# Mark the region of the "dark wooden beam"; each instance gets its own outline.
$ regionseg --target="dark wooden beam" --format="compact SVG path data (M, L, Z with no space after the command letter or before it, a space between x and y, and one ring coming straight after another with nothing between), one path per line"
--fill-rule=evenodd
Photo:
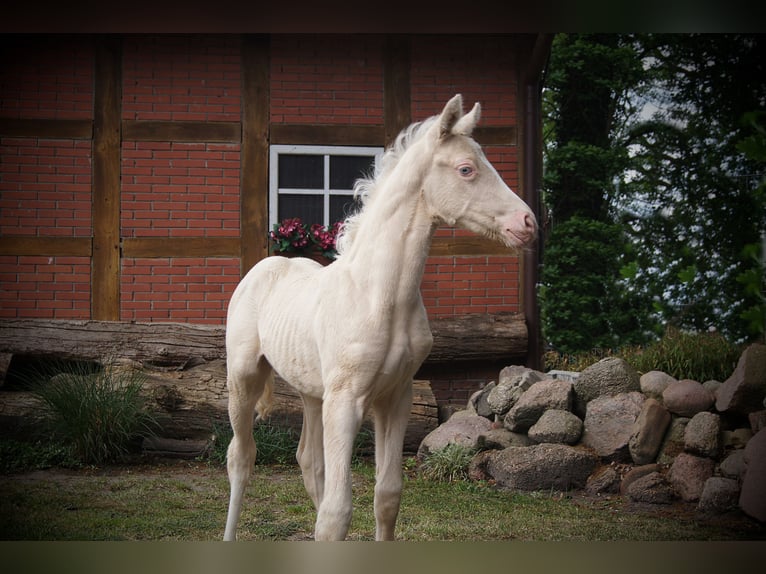
M268 233L269 129L270 101L269 78L270 57L269 52L269 39L267 35L244 35L242 43L242 122L240 206L241 228L241 272L243 276L256 262L268 255Z
M77 237L0 237L0 255L21 256L75 256L90 257L92 252L92 245L91 238Z
M272 144L313 145L338 145L361 146L383 146L385 137L384 126L320 125L284 124L272 124L270 128L270 140Z
M241 124L237 122L185 122L125 120L122 123L122 134L123 140L132 141L162 141L239 143L241 139Z
M410 78L411 56L411 47L409 35L387 35L384 53L384 101L385 145L392 143L401 130L411 124L411 85Z
M9 137L28 137L46 139L91 139L93 130L93 122L89 120L32 119L0 118L0 136Z
M120 118L121 108L121 41L113 36L105 36L96 41L95 65L92 198L93 238L91 293L91 317L97 320L118 320L120 303L120 164L121 126Z
M167 238L152 237L148 238L123 238L122 251L123 257L130 258L186 257L240 257L240 240L236 238L185 237L181 238Z

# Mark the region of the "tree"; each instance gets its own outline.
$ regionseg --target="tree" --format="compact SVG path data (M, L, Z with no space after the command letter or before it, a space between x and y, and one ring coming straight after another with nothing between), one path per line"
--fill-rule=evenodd
M628 158L627 149L614 145L614 137L628 91L641 78L641 67L630 41L616 35L576 35L560 34L554 40L544 98L547 121L544 194L553 229L546 243L540 295L545 338L557 348L565 352L615 346L638 337L642 329L640 321L636 321L635 305L629 301L632 296L621 282L622 255L626 248L622 230L611 224L615 178L625 169Z
M764 169L737 146L750 134L743 119L747 113L766 106L766 39L758 35L648 35L639 39L646 71L644 83L656 111L633 122L623 133L624 148L631 151L631 162L616 197L616 205L637 254L632 277L643 296L653 300L653 309L659 320L698 331L714 328L739 341L756 336L752 312L761 302L762 293L752 287L753 276L762 277L758 252L766 226L766 204L763 193L758 192Z

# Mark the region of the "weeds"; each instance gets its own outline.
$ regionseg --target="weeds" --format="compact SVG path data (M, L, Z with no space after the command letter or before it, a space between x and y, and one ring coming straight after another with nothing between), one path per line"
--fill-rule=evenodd
M468 479L468 466L476 450L466 446L455 443L450 443L444 448L434 451L425 457L421 466L420 471L423 478L431 480L451 482Z
M73 456L82 463L95 464L121 459L140 438L152 435L157 425L154 415L145 408L145 400L141 393L143 385L143 374L132 370L120 370L112 364L94 372L91 368L83 369L69 364L66 369L51 377L40 373L31 386L32 391L42 402L47 423L51 426L53 436L71 448Z

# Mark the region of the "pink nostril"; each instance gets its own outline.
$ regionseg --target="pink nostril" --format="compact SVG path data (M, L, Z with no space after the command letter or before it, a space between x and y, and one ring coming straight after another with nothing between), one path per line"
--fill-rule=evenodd
M536 224L533 214L525 213L523 218L523 222L525 227L530 233L534 233L536 229Z

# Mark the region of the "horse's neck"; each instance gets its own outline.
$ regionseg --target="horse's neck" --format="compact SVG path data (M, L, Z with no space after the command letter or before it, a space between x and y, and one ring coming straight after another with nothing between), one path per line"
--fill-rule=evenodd
M377 197L362 221L349 254L348 260L353 273L358 273L360 279L368 290L371 299L387 307L419 304L419 289L435 226L434 222L422 203L416 186L389 182L390 188L378 190L381 196Z

